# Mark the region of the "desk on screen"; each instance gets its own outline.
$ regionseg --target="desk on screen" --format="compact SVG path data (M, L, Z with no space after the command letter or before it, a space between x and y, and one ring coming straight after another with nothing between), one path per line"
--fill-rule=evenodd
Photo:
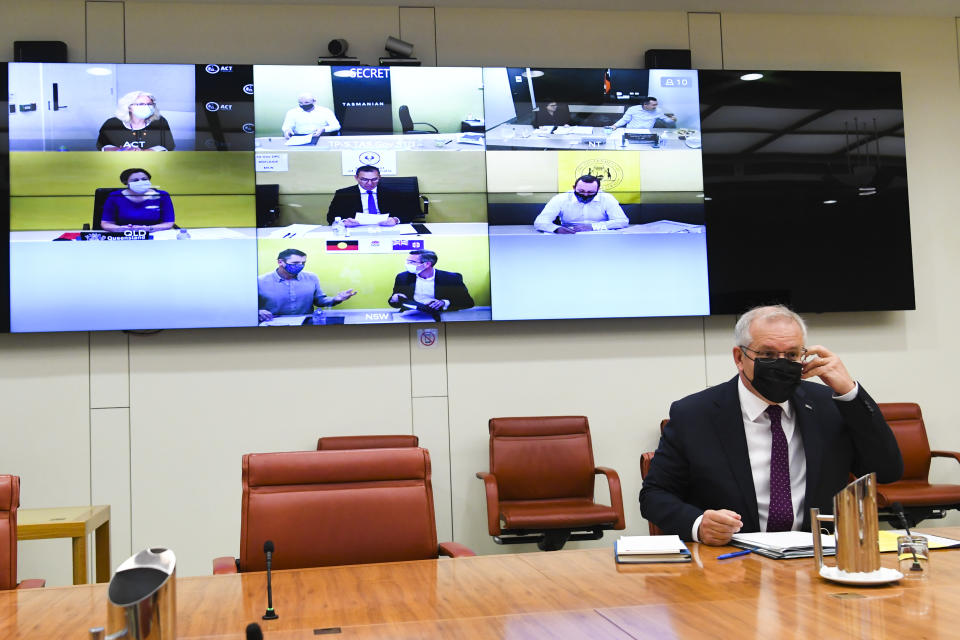
M360 309L340 310L336 308L324 310L320 323L324 325L345 324L367 324L378 323L382 324L424 322L431 323L436 321L426 313L414 310L408 311L400 311L394 308L389 307L378 309ZM491 319L491 308L487 306L477 306L471 308L445 312L441 312L441 322L485 321ZM281 316L273 321L262 322L259 326L288 326L311 325L315 324L312 315L297 315L295 316Z
M423 151L484 151L483 138L475 133L465 138L463 133L432 134L323 136L316 139L315 143L304 145L287 145L283 137L261 137L255 139L255 149L259 151L292 151L296 152L325 151L361 151L371 149L379 151L400 151L404 150Z
M528 149L551 150L574 149L578 150L593 149L640 151L699 150L699 132L695 132L690 138L671 129L620 129L612 130L602 127L558 127L553 130L547 127L536 128L531 125L502 124L486 133L487 147L493 149ZM632 142L623 136L627 133L640 134L655 134L659 137L658 144Z
M257 231L259 239L311 239L338 240L377 239L385 242L402 239L408 239L412 236L486 236L488 232L487 223L451 223L418 223L416 227L409 224L403 224L392 226L368 225L352 227L345 231L350 235L336 235L332 226L322 225L295 224L282 227L262 228ZM420 233L419 230L426 230L426 234Z

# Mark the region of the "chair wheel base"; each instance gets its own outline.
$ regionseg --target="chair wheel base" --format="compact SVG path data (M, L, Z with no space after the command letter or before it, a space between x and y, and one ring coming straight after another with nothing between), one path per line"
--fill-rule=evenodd
M552 551L561 550L569 539L571 534L567 531L561 532L551 532L545 533L541 539L537 543L538 548L543 551Z

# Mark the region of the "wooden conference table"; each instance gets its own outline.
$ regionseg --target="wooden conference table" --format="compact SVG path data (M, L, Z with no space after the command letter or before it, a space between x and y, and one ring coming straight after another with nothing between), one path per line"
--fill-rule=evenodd
M953 637L960 625L960 551L932 551L929 579L875 587L851 587L829 583L814 575L812 559L774 561L753 554L719 562L715 557L731 549L692 545L692 564L615 565L610 548L335 567L273 572L274 604L280 619L268 622L259 620L265 609L265 573L181 578L177 582L178 638L243 638L246 624L259 621L268 640L311 638L327 634L343 638L697 638L884 638ZM0 638L87 638L87 629L105 623L106 585L0 592ZM960 527L930 530L953 538L960 535ZM897 557L884 553L883 566L894 567Z

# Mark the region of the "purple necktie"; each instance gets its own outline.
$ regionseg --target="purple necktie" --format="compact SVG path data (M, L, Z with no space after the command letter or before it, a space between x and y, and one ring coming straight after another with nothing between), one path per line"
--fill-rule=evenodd
M794 518L789 467L788 445L781 423L782 408L778 405L770 405L765 411L770 418L772 439L770 479L770 496L767 528L767 532L787 531L791 530Z
M368 213L374 215L379 214L376 203L373 191L367 191L368 201Z

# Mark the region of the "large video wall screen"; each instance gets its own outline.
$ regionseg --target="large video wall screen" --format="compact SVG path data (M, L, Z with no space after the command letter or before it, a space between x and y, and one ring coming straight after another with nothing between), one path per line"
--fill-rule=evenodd
M711 195L711 140L729 154L727 122L739 107L757 116L733 137L751 143L773 126L762 105L705 105L703 95L719 96L730 79L688 70L171 65L9 63L7 77L8 178L2 198L9 222L9 322L13 332L702 315L757 297L719 294L712 287L714 273L729 288L734 247L716 246L715 237L727 237L743 211L736 201L752 189L748 179L736 190L726 181ZM882 162L902 144L902 116L893 112L861 146ZM773 287L757 294L795 303L794 289ZM794 206L791 214L827 223L815 210ZM839 168L845 155L862 150L849 144L832 152ZM906 205L890 209L910 229ZM899 87L898 74L846 74L887 78ZM814 153L801 144L789 154Z

